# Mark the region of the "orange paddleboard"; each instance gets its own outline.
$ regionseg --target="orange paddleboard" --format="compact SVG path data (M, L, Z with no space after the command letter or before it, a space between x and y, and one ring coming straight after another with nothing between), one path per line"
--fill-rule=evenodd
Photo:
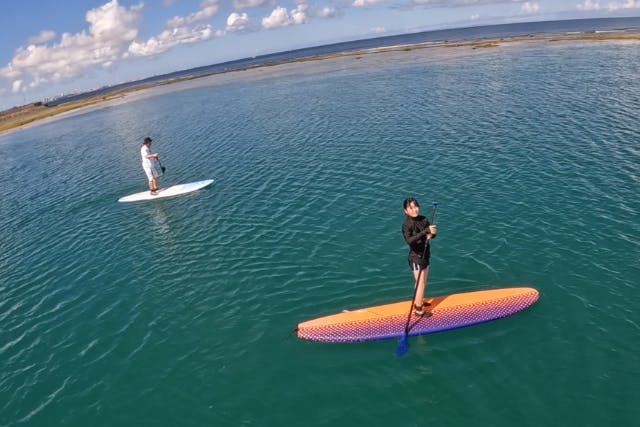
M421 335L459 328L508 316L525 309L537 301L539 293L536 289L529 287L512 287L452 294L424 299L430 304L427 308L432 315L428 317L419 317L412 314L410 322L408 335ZM410 301L399 302L347 311L303 322L297 325L296 331L299 338L325 342L348 342L398 338L404 335L407 317L412 306Z

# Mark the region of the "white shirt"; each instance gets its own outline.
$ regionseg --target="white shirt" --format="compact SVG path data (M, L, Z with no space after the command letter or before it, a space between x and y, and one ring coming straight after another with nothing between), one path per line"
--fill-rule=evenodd
M148 155L152 154L150 148L147 144L143 144L141 148L141 152L142 164L143 168L146 167L151 168L153 165L152 159L147 157Z

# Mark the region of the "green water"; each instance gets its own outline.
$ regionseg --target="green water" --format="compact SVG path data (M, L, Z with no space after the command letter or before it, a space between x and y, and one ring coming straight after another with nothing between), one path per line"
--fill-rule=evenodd
M282 67L263 78L257 70L138 99L0 136L0 359L0 426L252 426L395 426L634 426L640 415L640 326L637 315L640 250L640 44L574 44L522 46L451 55L409 52ZM432 249L432 264L427 293L433 295L525 284L538 288L541 297L534 306L512 317L459 330L412 338L407 356L395 358L395 340L352 344L322 344L298 340L291 331L298 322L333 312L410 298L412 282L401 232L403 198L414 195L425 205L437 200L439 236ZM143 136L151 135L167 169L162 185L215 178L213 186L179 198L136 204L116 203L118 197L146 189L138 153Z

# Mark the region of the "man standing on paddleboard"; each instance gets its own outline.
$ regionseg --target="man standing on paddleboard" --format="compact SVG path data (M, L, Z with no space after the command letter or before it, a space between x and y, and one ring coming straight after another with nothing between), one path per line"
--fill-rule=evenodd
M158 153L152 153L151 150L152 139L150 137L146 137L141 148L142 167L148 179L148 183L151 195L156 195L158 190L157 181L158 177L160 176L157 169L157 165Z
M437 232L435 224L430 224L426 217L419 215L419 211L420 207L418 201L414 198L406 198L403 203L404 212L406 217L402 227L403 236L410 249L408 257L409 265L413 273L415 292L413 304L415 316L427 316L431 314L423 308L429 304L423 300L426 287L427 277L429 272L430 252L429 240L435 237Z

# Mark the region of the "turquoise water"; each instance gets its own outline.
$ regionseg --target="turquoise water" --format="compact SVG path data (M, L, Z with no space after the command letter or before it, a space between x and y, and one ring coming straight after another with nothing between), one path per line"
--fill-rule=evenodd
M447 426L633 425L640 415L640 326L638 318L640 262L640 44L524 45L452 54L406 52L283 67L262 78L259 69L220 81L138 99L0 136L0 244L0 396L0 426L101 426L306 425ZM403 198L416 196L425 207L437 200L439 236L434 242L427 294L432 295L524 284L540 290L540 300L531 308L510 318L454 331L413 338L407 356L395 358L396 341L322 345L297 339L291 331L299 321L342 310L410 298L412 283L401 233ZM149 203L117 204L118 197L146 189L139 161L139 144L145 135L151 135L167 169L162 185L216 178L214 185L187 196Z

